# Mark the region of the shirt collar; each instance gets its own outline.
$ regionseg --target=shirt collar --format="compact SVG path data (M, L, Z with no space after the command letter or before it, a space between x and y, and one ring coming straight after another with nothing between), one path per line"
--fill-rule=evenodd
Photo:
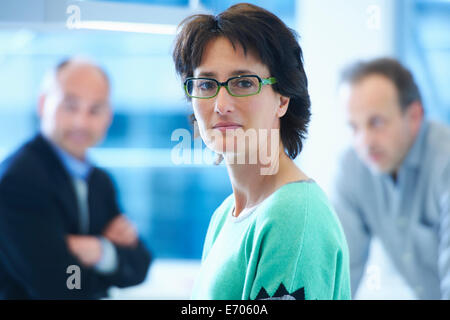
M425 138L428 127L428 122L424 120L421 125L421 127L418 134L403 163L402 166L413 167L418 167L420 164L422 155L423 155L426 144Z
M77 178L87 180L89 174L92 168L92 166L89 161L82 161L76 158L63 149L59 146L48 139L48 138L44 137L54 149L58 157L62 162L65 168L69 173L72 178Z

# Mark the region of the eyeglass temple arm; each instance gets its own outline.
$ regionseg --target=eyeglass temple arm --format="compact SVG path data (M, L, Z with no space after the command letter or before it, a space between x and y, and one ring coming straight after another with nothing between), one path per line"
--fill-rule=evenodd
M262 79L262 84L264 85L269 84L273 84L277 83L277 81L275 77L268 77L270 78L266 78Z

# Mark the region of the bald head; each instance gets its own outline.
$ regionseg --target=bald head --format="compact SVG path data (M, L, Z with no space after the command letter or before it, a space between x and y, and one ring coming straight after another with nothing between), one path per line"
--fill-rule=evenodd
M88 69L96 73L103 78L105 82L108 87L110 86L109 78L105 70L98 65L94 62L90 60L77 57L64 59L53 68L47 72L43 80L41 87L41 93L45 94L55 89L58 84L60 75L65 71L68 70L69 72L74 69Z
M109 82L106 73L98 66L89 61L78 59L69 59L61 63L51 72L47 76L44 82L39 102L39 115L41 119L41 130L42 134L69 153L78 158L84 159L87 149L95 145L104 137L111 121L111 112L109 102Z

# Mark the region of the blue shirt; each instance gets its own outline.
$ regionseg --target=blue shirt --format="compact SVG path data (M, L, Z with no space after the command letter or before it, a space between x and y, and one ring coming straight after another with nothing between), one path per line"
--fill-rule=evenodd
M84 181L87 185L87 180L93 167L89 161L82 161L76 158L54 143L45 137L48 142L52 146L63 165L73 180L80 179ZM102 273L110 273L115 271L118 266L117 252L113 244L107 239L105 237L99 236L99 240L101 241L102 249L102 255L100 261L95 266L96 270ZM83 219L80 212L80 220Z
M349 149L342 157L339 165L331 198L343 226L349 244L352 290L354 295L365 269L371 238L375 236L380 239L388 255L419 299L450 299L450 128L434 122L424 121L414 143L398 171L396 183L390 175L373 172L360 160L353 149Z
M83 180L87 182L87 179L92 169L92 165L87 161L82 161L76 158L52 142L50 143L56 152L59 158L62 162L65 168L72 178L78 178Z

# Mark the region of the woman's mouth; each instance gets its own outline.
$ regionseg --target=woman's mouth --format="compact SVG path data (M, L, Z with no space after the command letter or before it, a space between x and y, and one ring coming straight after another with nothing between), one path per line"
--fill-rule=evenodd
M214 128L212 129L216 129L221 131L224 132L227 130L232 130L240 128L242 128L242 125L236 123L228 122L220 122L222 123L218 123L212 127Z

